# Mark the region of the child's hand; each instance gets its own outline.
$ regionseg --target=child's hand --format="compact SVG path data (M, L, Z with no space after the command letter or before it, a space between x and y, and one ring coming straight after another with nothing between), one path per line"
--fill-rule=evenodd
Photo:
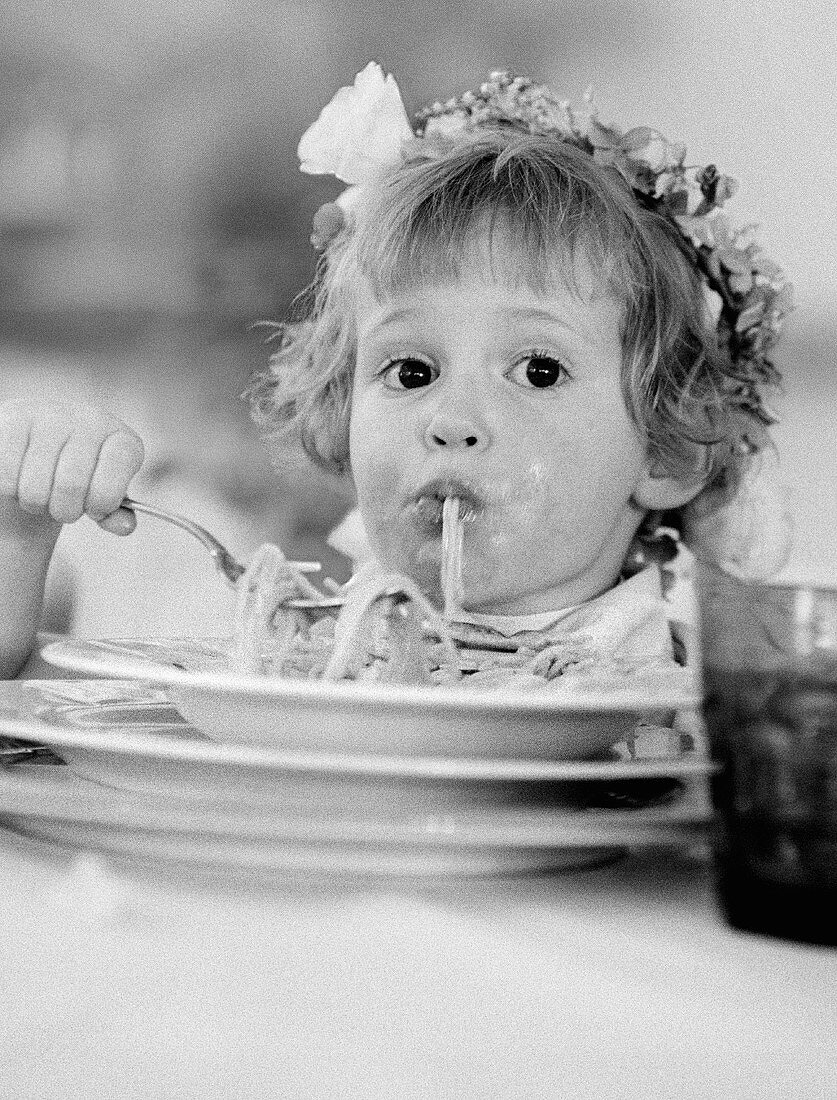
M118 507L144 458L142 441L127 425L99 409L79 404L44 403L31 400L15 400L0 404L0 538L39 539L57 531L61 524L74 522L86 514L112 533L127 534L135 528L134 514Z

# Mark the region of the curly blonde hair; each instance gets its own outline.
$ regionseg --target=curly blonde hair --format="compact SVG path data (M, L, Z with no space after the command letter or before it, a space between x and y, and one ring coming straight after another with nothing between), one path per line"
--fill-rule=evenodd
M255 375L246 393L254 419L268 438L295 434L312 460L335 473L349 473L349 421L356 350L354 321L357 287L367 285L379 299L426 281L455 279L476 232L500 224L514 243L513 254L501 257L505 271L545 295L558 278L578 292L575 261L583 253L604 289L620 304L623 352L622 389L629 414L648 442L650 456L666 475L699 479L720 503L732 496L749 462L754 426L742 411L725 401L725 389L735 377L735 367L718 343L703 280L684 253L679 234L669 221L641 204L619 174L552 134L525 134L499 127L454 143L419 138L407 144L403 159L366 192L352 217L322 253L315 280L289 322L276 328L277 346L268 364Z

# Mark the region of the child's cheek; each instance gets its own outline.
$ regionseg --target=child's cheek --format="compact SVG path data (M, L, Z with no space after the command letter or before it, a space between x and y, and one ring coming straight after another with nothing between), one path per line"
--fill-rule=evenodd
M501 508L507 508L518 522L524 522L528 519L543 514L548 511L559 487L555 472L539 461L533 461L513 477L506 480L495 488L495 498Z

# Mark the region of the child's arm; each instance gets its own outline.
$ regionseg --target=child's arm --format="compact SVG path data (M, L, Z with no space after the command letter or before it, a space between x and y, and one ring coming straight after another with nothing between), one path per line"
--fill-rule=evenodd
M61 526L87 515L112 533L127 534L134 529L133 514L118 509L130 481L143 461L143 445L135 433L118 419L89 406L18 400L0 404L0 679L12 678L21 670L33 648L42 607L47 571Z

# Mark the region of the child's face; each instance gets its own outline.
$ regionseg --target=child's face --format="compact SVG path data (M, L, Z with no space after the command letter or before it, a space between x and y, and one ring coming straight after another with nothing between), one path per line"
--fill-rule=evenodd
M618 304L602 293L592 295L593 280L581 267L577 274L582 296L559 286L545 297L491 274L487 257L478 251L455 282L423 285L380 302L368 291L358 303L358 355L350 422L350 460L361 510L374 551L382 564L409 574L438 603L441 544L441 497L457 494L468 507L463 556L464 607L485 612L520 614L570 606L603 592L615 581L645 507L661 507L652 490L645 441L629 417L621 391L622 352Z

